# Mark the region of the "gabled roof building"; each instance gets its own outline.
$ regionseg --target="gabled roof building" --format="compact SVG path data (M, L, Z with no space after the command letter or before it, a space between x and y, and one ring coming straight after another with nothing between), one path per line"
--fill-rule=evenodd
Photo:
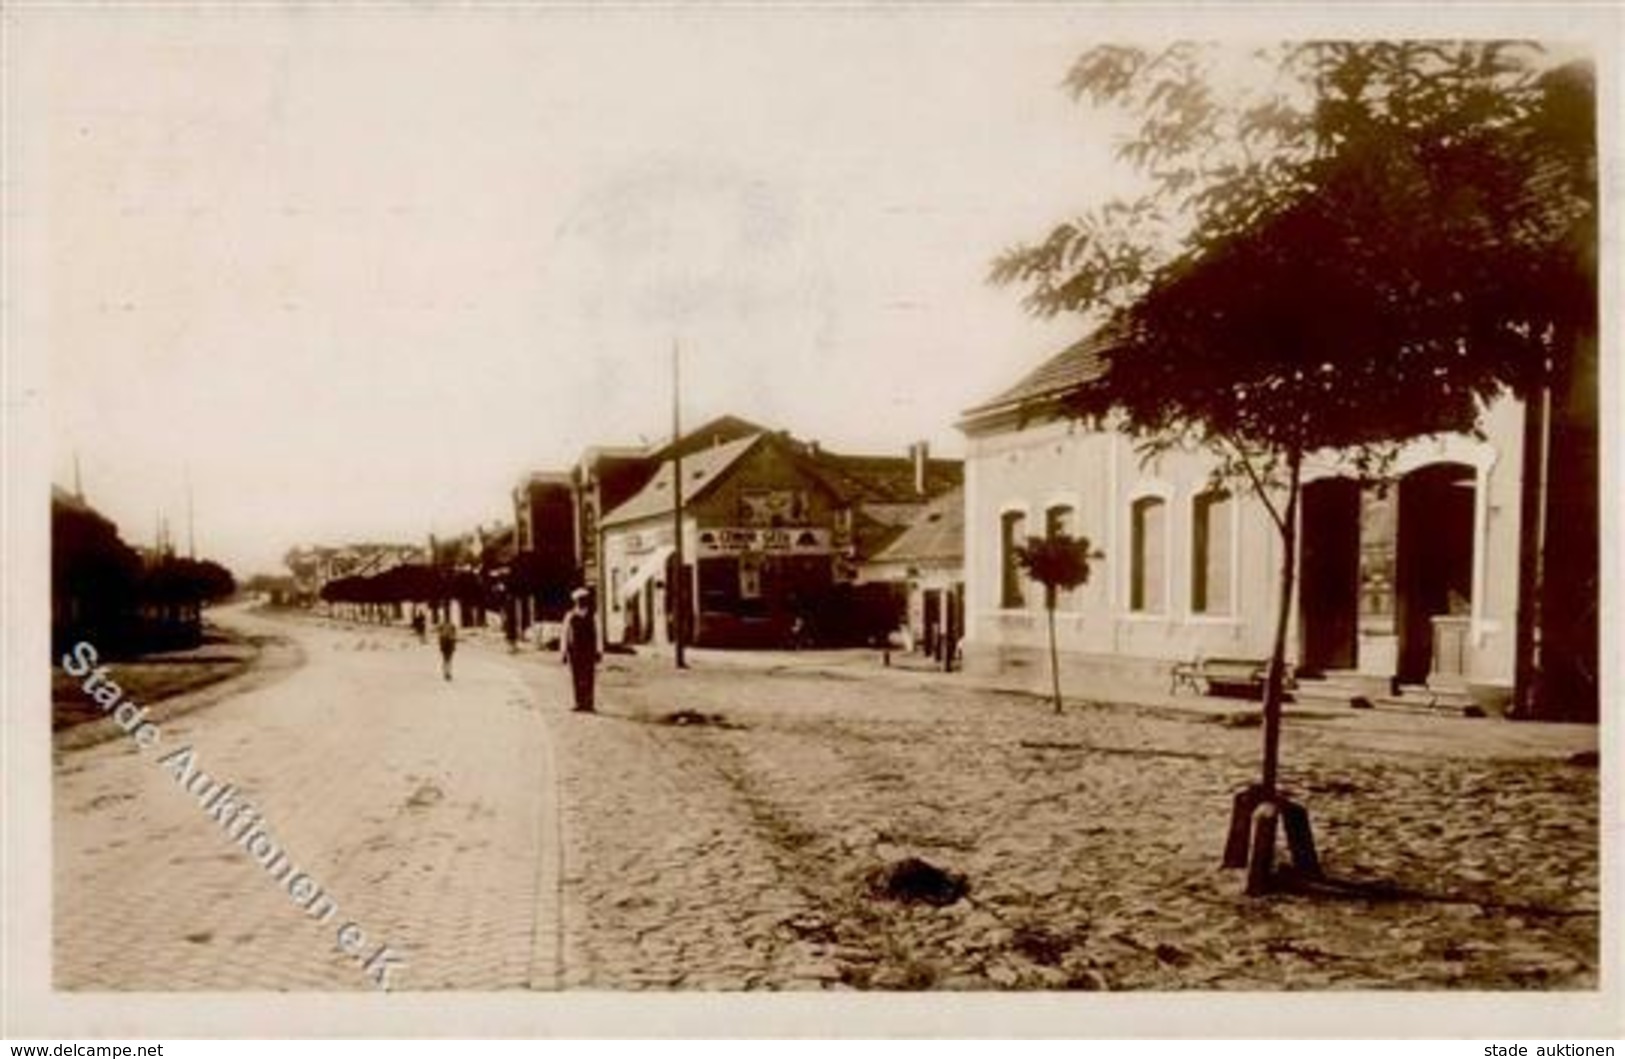
M898 537L932 495L959 483L957 461L927 459L922 445L904 458L836 455L780 432L740 432L753 425L725 416L685 437L681 452L684 569L678 573L673 481L679 463L665 458L637 492L602 517L603 573L598 587L610 641L668 642L682 613L693 642L704 644L760 644L785 642L796 627L831 642L865 637L872 621L854 586L859 565ZM709 447L692 443L695 438L712 438Z

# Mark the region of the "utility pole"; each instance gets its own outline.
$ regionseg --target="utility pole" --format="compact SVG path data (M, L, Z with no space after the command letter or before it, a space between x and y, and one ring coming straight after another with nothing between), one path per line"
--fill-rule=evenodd
M190 476L190 471L188 466L186 473L187 522L188 540L188 559L196 560L195 541L195 531L192 482Z
M673 523L675 568L667 590L674 617L673 630L675 664L678 669L686 669L685 651L687 604L684 576L683 517L680 404L680 350L675 338L672 349L673 499Z

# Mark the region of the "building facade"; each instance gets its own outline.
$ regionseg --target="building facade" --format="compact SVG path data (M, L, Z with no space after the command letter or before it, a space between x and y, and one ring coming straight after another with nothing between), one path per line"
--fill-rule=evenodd
M673 643L676 621L685 621L687 641L704 646L760 646L784 642L798 618L805 622L826 602L835 583L835 528L845 503L792 446L775 434L757 434L687 454L677 463L667 460L642 490L603 519L606 629L611 643ZM674 475L680 466L682 478L682 567L677 566L677 525L674 514Z
M898 456L838 454L735 416L720 416L695 427L676 442L648 450L599 448L588 450L574 470L582 575L597 600L606 643L670 643L681 615L691 643L746 646L789 642L795 630L828 643L862 641L885 624L879 596L858 583L861 566L898 537L931 499L959 486L963 473L958 460L931 459L923 443ZM677 551L672 478L676 462L683 466L684 578L674 582ZM686 585L681 608L671 584Z
M1126 436L1087 428L1060 414L1053 400L1100 367L1087 341L1055 357L1001 396L965 414L966 623L964 652L967 668L998 672L1036 665L1046 645L1042 588L1024 578L1013 553L1027 538L1060 532L1087 539L1099 553L1089 583L1063 595L1057 607L1057 640L1070 668L1165 682L1172 663L1200 658L1266 659L1273 646L1283 547L1269 512L1250 492L1215 485L1213 460L1199 453L1173 453L1145 462ZM1357 695L1504 706L1512 695L1516 661L1524 405L1507 396L1485 409L1482 438L1446 434L1405 445L1380 481L1363 480L1335 453L1320 454L1305 465L1288 653L1308 694L1338 699Z
M903 599L904 644L935 659L946 667L953 666L964 627L964 492L958 487L926 504L898 537L862 565L859 575L863 582L894 586Z
M558 620L569 606L569 592L580 583L580 559L576 493L571 473L535 472L526 476L513 490L514 527L512 553L505 576L506 598L518 627L525 628L534 622Z
M571 474L576 510L576 547L581 573L581 582L600 601L605 599L602 557L603 546L601 522L604 515L629 499L646 484L658 464L643 449L631 448L593 447L584 452ZM605 615L600 607L599 616L602 624Z

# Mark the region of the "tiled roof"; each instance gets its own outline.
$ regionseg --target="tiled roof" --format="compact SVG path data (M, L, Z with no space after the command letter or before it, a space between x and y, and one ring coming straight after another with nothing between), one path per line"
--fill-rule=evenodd
M919 515L924 505L920 500L909 503L866 503L861 505L861 510L864 515L879 524L899 528L905 528L913 523L914 519Z
M770 432L765 427L740 417L729 414L716 417L684 432L678 442L671 442L651 447L646 456L663 461L671 457L675 448L680 445L685 460L690 453L697 453L724 443L741 440Z
M852 502L874 504L919 504L923 498L916 488L914 461L908 457L844 455L820 451L807 457L841 496ZM925 496L935 496L958 486L963 480L963 461L939 458L926 460Z
M1117 329L1107 324L1042 363L1013 386L987 401L966 411L963 417L972 418L988 413L1058 397L1085 383L1100 378L1106 371L1108 363L1104 355L1118 337Z
M927 505L903 533L871 561L878 562L959 561L964 557L964 497L962 489L955 489Z
M681 462L685 504L697 498L718 480L765 436L758 434L725 443L684 456ZM667 460L641 490L605 516L600 524L606 526L640 520L673 511L673 464Z

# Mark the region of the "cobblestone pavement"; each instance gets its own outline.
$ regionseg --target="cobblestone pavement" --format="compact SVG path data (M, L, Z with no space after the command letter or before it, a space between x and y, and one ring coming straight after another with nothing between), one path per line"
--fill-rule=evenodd
M57 754L54 794L54 982L58 989L186 990L281 989L361 990L375 987L358 960L337 950L336 927L353 920L368 936L364 958L385 942L406 962L388 974L392 988L497 989L556 985L557 844L548 749L532 695L510 664L478 651L460 652L454 682L441 680L437 653L401 632L277 622L302 650L307 664L283 678L162 723L159 747L141 752L126 738ZM340 910L326 925L315 921L155 762L158 755L190 745L199 768L245 792L288 855L336 901ZM229 619L260 633L269 624L241 613Z
M191 744L202 768L248 792L278 840L353 921L406 959L392 983L405 989L960 989L1593 988L1598 978L1598 770L1569 759L1596 746L1594 729L1370 714L1301 715L1286 726L1283 780L1311 809L1323 861L1333 876L1387 888L1332 897L1242 898L1238 875L1216 869L1231 793L1256 774L1259 737L1250 708L1207 701L1071 706L1058 718L1039 697L994 691L966 677L763 655L705 659L681 675L659 658L610 656L598 715L568 713L566 672L551 653L510 654L479 633L458 653L456 681L441 682L435 653L401 630L280 621L307 661L290 675L164 722L162 750ZM357 961L336 952L333 926L312 923L153 758L121 739L58 754L55 788L55 982L59 989L371 989ZM874 872L913 855L965 878L969 895L942 907L894 902L873 892Z
M1596 766L1570 762L1570 755L1596 748L1594 729L1363 714L1294 718L1284 736L1283 783L1310 807L1324 865L1335 878L1382 887L1339 896L1243 898L1239 875L1216 868L1232 792L1256 775L1259 734L1246 709L1193 701L1178 709L1080 705L1055 718L1044 701L937 674L825 671L760 661L700 666L680 676L658 659L613 658L604 674L601 716L546 715L556 730L567 809L567 983L598 988L1319 989L1594 988L1598 964L1598 794ZM871 894L872 871L912 855L966 877L969 896L945 907L900 904Z
M601 989L652 988L817 988L839 980L830 924L825 921L816 894L801 886L771 822L757 819L728 762L695 751L681 732L615 715L549 714L562 764L565 844L564 985Z

